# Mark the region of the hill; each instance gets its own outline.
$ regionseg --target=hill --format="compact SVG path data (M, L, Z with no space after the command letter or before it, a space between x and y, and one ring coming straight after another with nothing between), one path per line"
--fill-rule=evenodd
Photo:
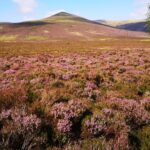
M54 23L63 22L61 23L68 22L72 22L70 23L77 22L90 22L90 20L86 19L76 15L65 12L60 12L56 14L51 16L44 19L43 20L43 21L50 22L56 22Z
M144 22L127 23L127 24L118 25L117 27L121 29L124 29L134 31L138 31L147 32L147 27L146 22L142 21Z
M114 27L121 29L129 30L132 31L136 31L147 32L146 22L142 20L129 20L119 21L105 20L96 20L96 22L106 25Z
M0 41L13 41L17 40L28 41L34 41L34 40L38 41L53 40L71 39L80 40L90 40L99 38L104 37L127 37L125 36L132 37L146 37L147 35L146 33L140 32L131 32L124 30L117 29L104 24L89 20L82 17L71 14L65 12L61 12L49 17L39 20L27 22L15 23L1 23L0 26Z
M96 20L96 22L100 23L114 27L121 25L133 23L141 22L141 20L117 20L119 21L113 20Z

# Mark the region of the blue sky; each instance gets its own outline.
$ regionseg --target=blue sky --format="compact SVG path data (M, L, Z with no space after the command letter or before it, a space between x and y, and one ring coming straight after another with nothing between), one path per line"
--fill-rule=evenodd
M65 11L71 13L76 14L89 19L94 20L100 19L113 20L121 20L140 19L144 19L147 11L147 4L150 0L0 0L0 22L18 22L28 20L40 19L51 15L61 11Z

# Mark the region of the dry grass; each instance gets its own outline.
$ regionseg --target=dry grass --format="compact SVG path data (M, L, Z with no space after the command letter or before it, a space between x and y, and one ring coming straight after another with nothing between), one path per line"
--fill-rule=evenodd
M88 53L86 52L93 53L99 53L103 50L119 49L123 50L124 49L138 49L136 48L143 49L149 49L150 45L150 43L141 40L147 40L145 39L131 39L123 38L112 40L114 39L107 41L109 40L97 40L97 39L89 41L68 41L70 40L62 41L46 41L32 42L33 38L34 40L38 40L43 37L30 37L28 42L8 42L0 41L0 54L1 56L8 55L29 55L45 53L54 54L70 53L74 52L83 53ZM9 40L14 38L10 37Z

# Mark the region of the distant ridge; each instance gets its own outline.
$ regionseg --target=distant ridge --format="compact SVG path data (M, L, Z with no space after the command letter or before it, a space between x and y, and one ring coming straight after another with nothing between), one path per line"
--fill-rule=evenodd
M98 20L95 22L98 22L102 24L107 25L121 29L129 30L132 31L136 31L147 32L147 28L146 21L142 20L129 20L119 21L105 20Z
M115 20L96 20L96 22L97 22L105 24L110 25L115 27L116 26L127 24L141 22L143 22L143 20L117 20L119 21Z
M146 22L142 21L144 22L138 22L125 24L117 26L117 28L128 30L134 31L138 31L147 32L147 27Z
M0 23L0 34L2 38L0 39L7 41L11 40L18 41L35 41L62 40L67 40L65 39L74 40L98 40L102 38L109 37L139 37L147 37L148 35L147 33L141 32L128 31L107 25L93 21L87 19L76 15L65 12L60 12L58 13L53 15L49 17L39 20L29 21L18 23ZM122 27L117 27L120 28Z

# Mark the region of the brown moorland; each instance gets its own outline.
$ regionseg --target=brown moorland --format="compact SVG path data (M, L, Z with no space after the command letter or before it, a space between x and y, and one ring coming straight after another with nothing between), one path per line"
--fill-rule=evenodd
M146 150L150 148L150 58L150 41L146 34L141 32L133 32L121 30L94 23L86 19L75 16L71 16L65 13L61 13L49 18L47 18L35 24L35 22L14 24L6 24L0 28L0 124L0 149L9 149L13 150L20 149L24 150L29 149L40 149L44 150L55 149L95 150L97 149L118 150L142 149ZM92 30L92 33L86 33Z

